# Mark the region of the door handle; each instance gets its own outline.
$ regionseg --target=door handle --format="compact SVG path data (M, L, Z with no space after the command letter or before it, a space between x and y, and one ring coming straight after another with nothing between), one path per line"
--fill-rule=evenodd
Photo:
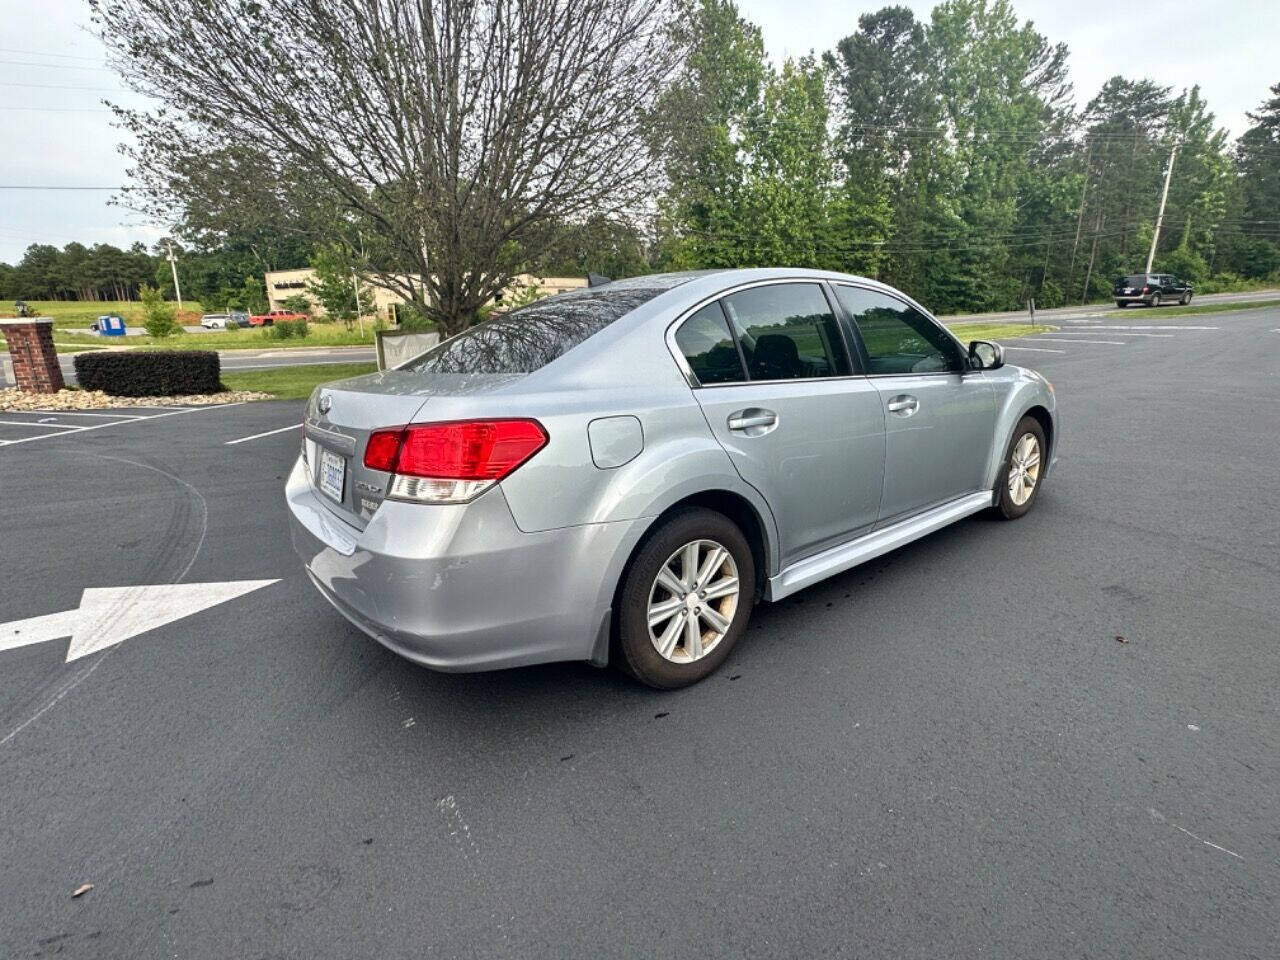
M919 406L919 401L914 396L903 394L891 398L887 403L887 410L891 413L904 417L910 416L918 410Z
M734 412L728 416L727 423L728 429L732 431L744 431L755 430L755 436L777 426L778 418L774 411L758 408L749 408Z

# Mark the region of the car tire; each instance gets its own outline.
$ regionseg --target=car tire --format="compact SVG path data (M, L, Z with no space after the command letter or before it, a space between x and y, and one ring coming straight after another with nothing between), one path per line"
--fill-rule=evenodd
M619 589L616 609L617 664L635 679L657 689L675 689L698 682L718 669L745 631L755 597L756 574L752 550L741 529L725 515L705 508L689 508L673 514L649 535L632 558ZM698 573L703 573L701 596L697 595ZM717 591L727 591L731 579L736 589L716 595Z
M1161 296L1158 292L1152 296L1148 306L1155 307L1159 307L1162 301Z
M1047 461L1047 446L1043 427L1034 417L1026 416L1019 422L1010 439L999 475L995 492L996 500L994 511L998 517L1008 520L1018 519L1030 510L1038 498ZM1024 466L1034 452L1035 462L1030 466ZM1030 486L1025 485L1029 476L1031 481ZM1015 484L1015 476L1019 478L1019 484ZM1020 503L1019 496L1026 496ZM1019 462L1015 464L1015 454Z
M1190 304L1192 297L1191 292L1186 292L1182 297L1180 301L1181 305L1185 306Z

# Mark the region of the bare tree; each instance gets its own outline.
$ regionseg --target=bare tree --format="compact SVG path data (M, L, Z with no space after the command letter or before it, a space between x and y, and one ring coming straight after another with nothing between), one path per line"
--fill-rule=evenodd
M138 144L129 149L138 186L125 202L159 212L209 206L290 208L331 243L350 243L362 232L370 277L409 299L451 336L522 268L525 255L555 223L634 210L651 191L656 162L645 141L647 119L679 56L670 27L669 0L92 0L97 25L126 84L162 104L153 113L116 109Z

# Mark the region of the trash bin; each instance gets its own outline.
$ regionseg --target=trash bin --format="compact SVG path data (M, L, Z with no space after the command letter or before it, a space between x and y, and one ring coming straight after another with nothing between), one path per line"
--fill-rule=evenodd
M103 315L98 318L97 327L99 335L106 336L126 336L125 322L122 317L115 315Z

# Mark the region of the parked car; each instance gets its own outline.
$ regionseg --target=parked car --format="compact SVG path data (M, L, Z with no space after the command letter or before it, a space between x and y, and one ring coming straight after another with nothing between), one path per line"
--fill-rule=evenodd
M225 329L230 325L234 325L229 315L224 313L203 314L200 324L202 328L209 329Z
M1113 289L1113 296L1117 307L1123 307L1133 303L1142 303L1148 306L1160 306L1162 302L1167 303L1177 302L1185 305L1191 302L1193 291L1192 285L1169 274L1137 274L1117 277Z
M554 296L471 328L395 369L320 386L305 407L302 451L285 485L294 546L318 591L358 628L409 660L442 670L483 670L558 660L614 661L644 683L667 689L693 683L717 669L743 634L756 601L776 601L983 509L1014 520L1033 508L1051 466L1058 436L1054 391L1042 375L1004 363L1001 346L980 340L964 345L908 296L873 280L810 270L754 269L639 277Z
M272 326L275 322L303 320L309 319L306 314L292 311L280 310L273 310L265 314L253 315L249 317L249 325L254 326Z

